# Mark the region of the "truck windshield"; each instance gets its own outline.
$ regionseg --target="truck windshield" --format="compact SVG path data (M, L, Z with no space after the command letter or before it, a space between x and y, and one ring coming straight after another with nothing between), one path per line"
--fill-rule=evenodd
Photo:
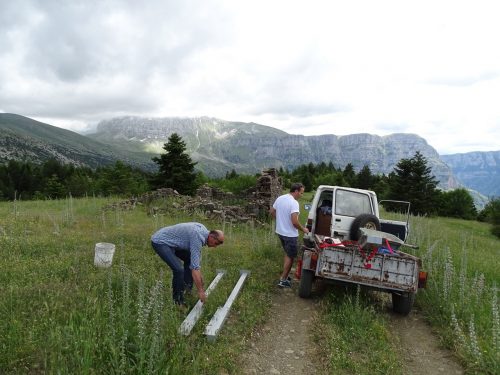
M346 190L342 190L338 189L340 190L336 190L335 205L335 214L337 215L357 217L358 215L367 213L371 214L372 212L369 196L365 194L360 193Z

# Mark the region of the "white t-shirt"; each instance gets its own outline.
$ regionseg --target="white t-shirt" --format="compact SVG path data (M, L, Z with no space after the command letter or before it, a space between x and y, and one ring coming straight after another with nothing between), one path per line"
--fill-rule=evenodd
M298 237L298 230L294 227L292 223L291 218L292 213L299 213L299 204L297 200L290 194L286 194L277 198L272 207L276 210L276 228L275 232L280 235L290 237Z

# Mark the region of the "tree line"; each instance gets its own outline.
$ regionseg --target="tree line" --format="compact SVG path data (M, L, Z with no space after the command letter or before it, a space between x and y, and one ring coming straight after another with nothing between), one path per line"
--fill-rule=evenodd
M239 194L255 186L259 175L250 175L238 174L234 169L227 172L224 178L210 178L195 169L196 164L186 152L186 144L178 134L173 133L163 147L165 152L152 159L158 166L158 173L149 173L117 161L112 165L93 169L60 163L54 158L40 164L12 160L0 166L0 200L29 199L57 199L69 196L78 197L89 195L102 196L116 195L121 196L136 196L157 188L170 187L185 195L193 195L198 187L205 183ZM417 151L412 158L401 159L390 174L373 174L367 164L357 173L351 163L342 168L334 166L333 162L316 164L312 163L301 165L291 171L280 168L279 173L286 188L293 182L303 182L306 191L311 191L320 185L336 185L376 191L379 200L385 199L402 200L411 202L411 213L415 215L434 215L452 217L469 220L479 220L493 223L495 233L500 237L500 199L492 199L481 212L477 212L473 199L467 190L463 188L447 191L440 190L425 157Z
M105 196L112 195L137 195L149 190L149 174L141 170L134 168L119 161L112 165L98 168L94 170L87 167L80 167L69 164L63 164L54 159L50 159L40 164L11 160L0 166L0 200L9 200L20 199L24 200L41 199L54 199L63 198L68 196L79 197L87 195Z

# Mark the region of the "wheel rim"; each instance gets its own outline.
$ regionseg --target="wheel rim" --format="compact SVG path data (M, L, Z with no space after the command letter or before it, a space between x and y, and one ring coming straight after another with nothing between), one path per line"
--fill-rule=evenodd
M376 224L373 222L367 222L364 227L367 229L376 230L377 230Z

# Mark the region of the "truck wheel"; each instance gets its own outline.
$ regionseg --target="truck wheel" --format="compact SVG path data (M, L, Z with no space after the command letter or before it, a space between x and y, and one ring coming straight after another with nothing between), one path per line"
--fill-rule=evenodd
M415 298L415 293L408 293L400 294L392 293L392 297L393 309L394 312L405 316L409 314L413 306Z
M314 277L314 273L312 270L302 269L301 279L300 279L298 295L302 298L309 298L311 295L313 281Z
M359 240L359 228L365 228L380 231L381 228L379 219L375 215L369 214L362 214L357 216L352 223L350 230L350 239L354 241Z

